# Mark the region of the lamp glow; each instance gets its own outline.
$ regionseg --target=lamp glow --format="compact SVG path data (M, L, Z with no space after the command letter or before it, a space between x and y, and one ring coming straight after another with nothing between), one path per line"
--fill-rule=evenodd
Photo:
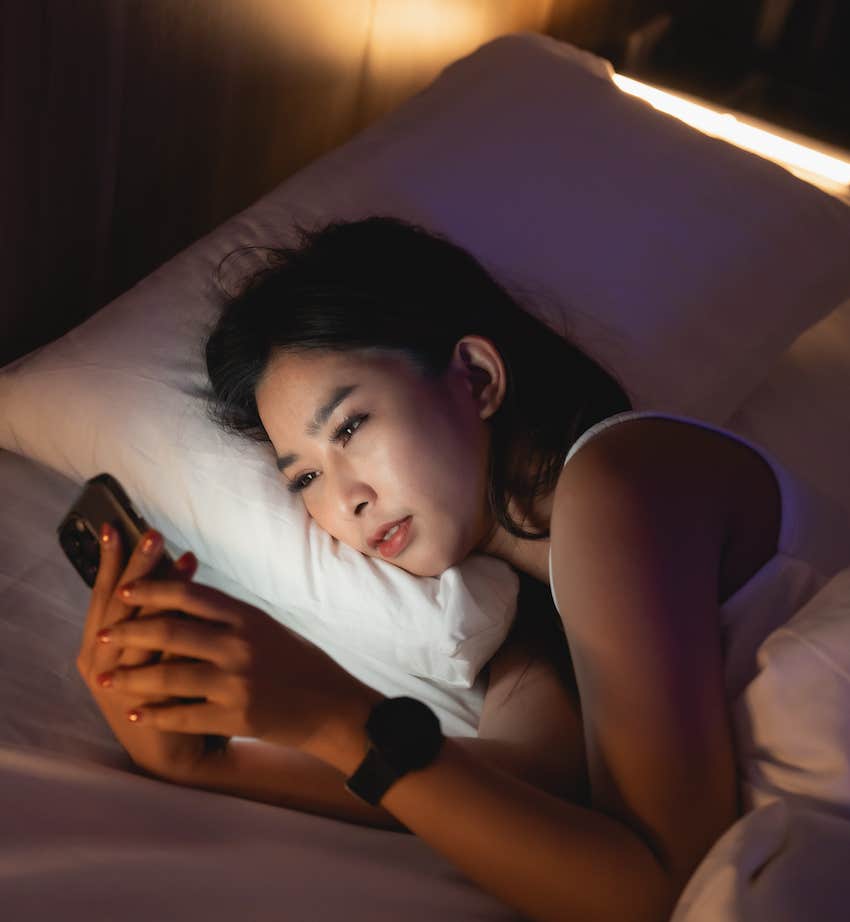
M659 110L671 115L707 134L720 138L784 166L801 177L844 196L850 195L850 161L833 156L756 126L751 120L699 104L677 94L666 91L615 73L612 79L622 91L643 99Z

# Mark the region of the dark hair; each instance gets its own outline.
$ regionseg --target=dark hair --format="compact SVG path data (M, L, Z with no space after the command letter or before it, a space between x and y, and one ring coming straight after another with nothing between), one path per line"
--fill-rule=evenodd
M510 498L526 516L536 498L553 490L570 447L586 428L633 405L613 375L518 303L472 255L443 236L397 218L376 216L353 222L336 221L314 231L295 225L297 246L266 248L268 264L251 274L238 292L227 300L204 346L212 394L207 410L210 420L226 431L261 443L270 441L256 409L255 390L274 351L301 353L312 351L386 350L406 355L425 376L437 379L447 370L457 341L475 333L490 339L500 352L507 373L504 403L490 419L492 433L487 496L495 519L513 536L534 540L547 539L550 531L530 534L508 516Z

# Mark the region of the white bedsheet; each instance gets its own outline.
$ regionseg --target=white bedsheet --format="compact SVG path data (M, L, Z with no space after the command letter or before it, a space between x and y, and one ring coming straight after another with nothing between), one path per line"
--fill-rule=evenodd
M777 800L745 815L721 837L693 875L669 922L840 922L845 922L850 916L850 884L846 875L850 857L850 820L794 801Z
M0 746L0 916L8 922L176 922L180 920L275 922L326 922L332 920L375 922L433 922L437 920L499 922L521 918L470 883L414 835L368 828L214 793L180 787L96 765Z

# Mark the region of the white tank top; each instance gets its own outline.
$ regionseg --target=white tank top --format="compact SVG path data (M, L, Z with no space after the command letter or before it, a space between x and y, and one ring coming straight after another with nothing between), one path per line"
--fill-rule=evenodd
M628 419L658 417L693 424L737 440L758 452L774 470L781 493L781 524L776 554L721 606L721 627L724 645L725 678L727 693L733 702L758 671L756 653L762 641L796 612L836 573L850 565L850 517L843 508L801 477L792 473L762 446L721 427L688 417L655 411L626 411L604 419L583 433L570 449L564 465L591 439L608 428ZM550 544L549 563L550 588L557 609L558 605L553 582Z

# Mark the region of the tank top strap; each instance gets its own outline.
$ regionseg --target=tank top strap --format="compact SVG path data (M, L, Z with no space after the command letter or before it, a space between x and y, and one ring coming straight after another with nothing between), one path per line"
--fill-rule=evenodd
M584 432L572 445L566 457L564 465L588 442L598 434L620 423L630 419L657 417L690 423L720 431L713 426L702 421L680 415L651 410L632 410L618 413L599 421Z
M688 416L652 410L622 412L603 419L584 432L571 447L566 457L565 464L588 442L598 434L613 426L630 419L658 417L695 425L733 439L756 451L771 467L780 488L782 508L779 541L779 549L789 555L803 557L824 572L834 573L848 563L847 537L850 533L850 516L844 508L826 496L813 484L787 466L762 444L729 429Z

